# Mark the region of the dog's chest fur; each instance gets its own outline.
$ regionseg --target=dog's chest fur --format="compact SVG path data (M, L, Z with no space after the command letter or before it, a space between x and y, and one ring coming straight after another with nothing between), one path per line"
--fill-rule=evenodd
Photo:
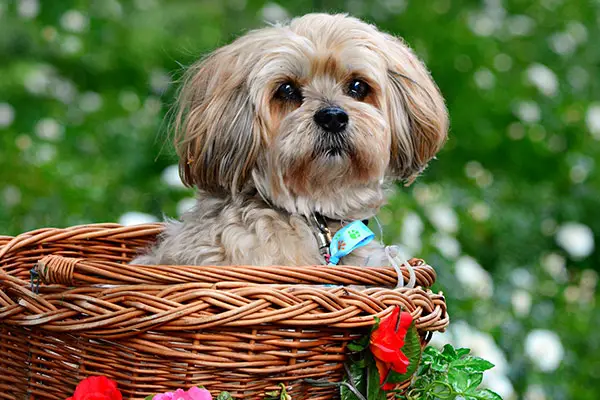
M229 197L220 198L203 195L198 201L196 207L184 215L181 221L168 221L164 232L159 239L159 243L151 249L149 253L135 259L132 263L143 264L186 265L317 265L325 263L319 251L315 233L304 217L291 215L271 208L258 198L236 200Z

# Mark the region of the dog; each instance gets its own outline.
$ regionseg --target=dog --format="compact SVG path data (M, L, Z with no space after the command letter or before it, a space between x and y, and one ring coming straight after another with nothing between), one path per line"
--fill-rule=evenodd
M351 16L317 13L295 18L289 22L251 31L205 57L187 70L179 93L173 126L181 178L186 185L197 189L197 204L178 221L168 221L156 244L134 260L133 264L192 265L320 265L325 263L323 250L334 233L349 221L371 219L386 202L386 188L398 181L412 182L442 147L448 135L448 116L444 99L425 66L403 41ZM387 265L383 244L372 241L341 259L340 263L348 265Z

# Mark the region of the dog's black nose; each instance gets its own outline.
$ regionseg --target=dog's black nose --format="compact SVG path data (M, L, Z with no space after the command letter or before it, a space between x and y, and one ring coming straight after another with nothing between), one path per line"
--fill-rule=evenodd
M347 125L348 121L348 114L342 109L338 107L327 107L315 112L314 119L317 124L326 131L336 133L343 131Z

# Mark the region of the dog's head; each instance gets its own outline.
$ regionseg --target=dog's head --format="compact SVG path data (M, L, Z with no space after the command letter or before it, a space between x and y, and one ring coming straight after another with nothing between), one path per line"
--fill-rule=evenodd
M342 218L365 213L365 209L376 210L381 203L381 186L384 181L414 179L441 147L447 135L448 119L443 98L424 65L400 39L379 31L373 26L346 15L310 14L293 20L288 24L253 31L214 52L188 70L180 95L175 128L183 182L206 191L235 194L256 188L266 200L291 212L307 213L316 211L332 217Z

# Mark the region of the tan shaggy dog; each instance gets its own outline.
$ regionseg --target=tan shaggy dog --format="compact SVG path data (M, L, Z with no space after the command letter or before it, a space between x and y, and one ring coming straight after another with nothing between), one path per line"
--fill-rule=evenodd
M188 70L180 93L175 128L181 175L185 183L198 189L196 206L178 221L169 221L157 244L133 262L141 264L220 265L316 265L324 262L319 225L327 224L333 233L348 221L372 218L385 203L384 187L396 181L412 181L440 149L447 136L448 116L442 96L424 65L402 40L380 31L376 27L345 15L309 14L285 24L252 31L210 54ZM373 241L341 260L343 264L364 265L387 265L382 244Z

